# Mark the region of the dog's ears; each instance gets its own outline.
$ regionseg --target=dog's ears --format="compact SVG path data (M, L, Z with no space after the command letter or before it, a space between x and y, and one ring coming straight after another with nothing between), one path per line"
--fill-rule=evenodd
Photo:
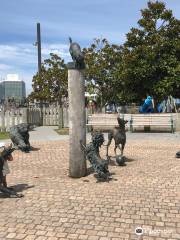
M10 144L6 147L5 148L5 149L10 150L12 147L12 143Z
M123 123L123 120L125 125L128 121L129 120L124 120L119 117L117 117L118 124L119 123Z
M91 125L90 133L91 131L91 135L93 138L94 134L93 127Z

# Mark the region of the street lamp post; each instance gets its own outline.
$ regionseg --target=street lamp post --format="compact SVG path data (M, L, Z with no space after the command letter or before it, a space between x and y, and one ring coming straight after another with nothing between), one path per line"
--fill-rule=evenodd
M41 36L40 23L37 23L37 41L38 55L38 73L40 77L41 74Z
M38 52L38 73L40 79L41 77L41 34L40 23L37 23L37 40L36 44ZM43 108L42 104L42 100L40 98L40 125L43 125L43 111L42 106Z

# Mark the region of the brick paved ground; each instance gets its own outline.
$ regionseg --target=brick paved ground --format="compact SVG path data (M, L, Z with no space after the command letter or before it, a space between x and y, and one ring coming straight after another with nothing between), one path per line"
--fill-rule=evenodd
M26 197L19 199L14 199L0 198L0 239L51 240L63 239L102 240L138 239L134 232L136 227L140 226L145 230L145 234L142 240L151 239L161 240L166 239L180 239L180 160L174 157L175 153L180 147L177 140L172 138L168 141L162 140L141 139L130 139L125 149L125 154L129 159L126 167L119 167L111 164L110 171L114 173L114 180L108 183L97 183L92 174L86 177L79 179L72 179L68 177L68 141L40 142L33 142L34 146L39 147L40 151L35 151L28 154L22 153L17 150L14 154L14 162L10 163L11 173L8 177L8 181L10 185L16 185L17 189L24 188L27 184L34 187L22 190Z

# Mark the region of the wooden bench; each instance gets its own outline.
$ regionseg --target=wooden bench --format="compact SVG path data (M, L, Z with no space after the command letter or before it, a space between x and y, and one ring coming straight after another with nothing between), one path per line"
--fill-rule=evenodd
M120 117L125 119L129 121L127 125L126 126L126 130L130 129L131 133L132 132L138 129L142 129L144 131L149 131L153 129L158 130L169 130L173 133L174 132L175 124L175 114L167 113L162 113L158 114L155 113L151 114L128 114L120 115ZM100 130L104 131L113 129L115 126L119 126L117 120L118 114L94 114L89 116L88 117L87 126L88 130Z
M94 114L88 117L88 119L87 124L88 130L100 130L104 131L113 129L116 125L117 127L119 126L117 120L118 114ZM124 118L123 116L119 116L126 120L130 120L130 114L126 114L126 118ZM129 126L126 126L126 130L128 127ZM128 117L129 119L127 119Z
M141 127L145 128L142 130L148 130L148 131L152 128L157 128L159 131L159 128L164 129L170 129L171 132L174 133L174 127L175 127L173 114L165 113L158 114L152 113L154 114L135 114L131 115L130 126L130 131L132 132L136 129Z

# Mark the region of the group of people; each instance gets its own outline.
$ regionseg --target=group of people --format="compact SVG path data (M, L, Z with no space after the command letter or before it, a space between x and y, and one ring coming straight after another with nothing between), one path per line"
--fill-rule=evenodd
M6 175L10 173L9 167L8 165L8 161L13 161L12 153L13 151L18 149L26 153L33 149L30 145L29 138L29 131L32 130L32 125L24 123L21 123L21 124L14 126L10 128L10 137L13 144L7 145L3 143L0 143L0 191L4 193L6 196L11 197L21 197L24 195L16 193L13 189L8 187L7 184Z
M151 96L147 96L147 97L144 102L142 106L140 106L139 111L141 113L153 113L154 111L154 104L153 100Z
M169 112L169 113L173 112L177 112L178 110L176 104L176 100L179 100L174 98L171 96L167 96L162 102L157 105L157 112L162 113ZM153 98L151 96L147 96L147 97L144 101L143 105L139 107L139 112L142 113L152 113L156 111L155 108L155 106Z

